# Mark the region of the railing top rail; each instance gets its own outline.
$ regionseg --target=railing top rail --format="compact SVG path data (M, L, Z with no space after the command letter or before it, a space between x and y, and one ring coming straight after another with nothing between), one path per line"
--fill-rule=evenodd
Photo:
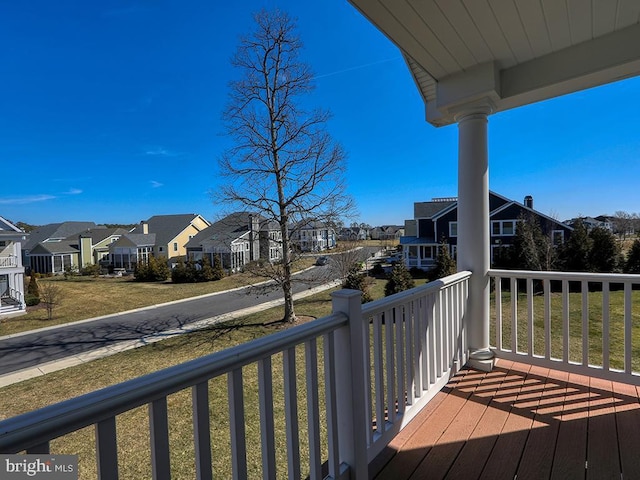
M90 393L0 422L0 453L16 452L32 447L34 438L45 438L52 439L98 422L189 387L226 373L272 355L339 328L347 323L348 319L344 314L335 313L326 317L270 335L184 363Z
M640 283L640 274L634 274L599 273L577 272L540 271L509 270L497 269L489 269L489 275L495 277L531 279L570 280L569 281L583 281L621 283L627 282L636 283Z
M437 292L445 287L461 282L469 278L473 274L469 271L462 271L434 281L425 284L419 287L396 294L391 297L383 298L363 305L362 313L363 317L370 316L396 305L404 303L413 299Z

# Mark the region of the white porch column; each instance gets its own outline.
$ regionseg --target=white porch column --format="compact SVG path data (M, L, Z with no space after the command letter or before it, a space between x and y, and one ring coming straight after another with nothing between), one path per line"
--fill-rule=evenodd
M458 270L468 270L472 272L469 289L469 302L466 314L467 336L470 353L469 365L485 370L491 370L494 364L493 355L489 348L489 296L490 292L488 271L490 267L489 199L488 180L488 164L487 117L491 110L489 106L477 106L456 116L459 130L458 199Z

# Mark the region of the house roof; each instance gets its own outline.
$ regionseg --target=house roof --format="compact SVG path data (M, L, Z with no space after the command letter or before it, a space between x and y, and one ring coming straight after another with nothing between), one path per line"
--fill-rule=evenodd
M295 226L295 230L303 230L324 229L330 228L332 227L325 222L315 220L305 221L298 222Z
M7 220L0 216L0 238L11 241L14 241L22 243L23 240L28 237L28 234L24 232L19 228Z
M150 217L145 223L148 224L148 232L155 234L157 245L167 245L190 225L200 215L191 213L191 214L158 215ZM133 234L142 234L142 225L137 225L132 231Z
M199 247L204 243L225 246L244 235L249 231L250 217L257 218L262 225L264 221L259 215L248 212L235 212L214 223L191 238L186 245L187 248L194 248Z
M427 237L405 236L401 236L400 239L400 245L414 245L433 244L437 244L434 237Z
M463 106L479 101L488 101L494 113L634 76L640 74L640 4L634 1L556 2L505 0L499 2L424 0L349 0L400 49L426 106L427 121L436 126L452 124Z
M97 228L95 229L88 229L70 236L66 239L77 242L79 236L85 237L89 237L92 239L92 243L96 244L102 241L111 236L117 235L121 236L129 233L129 231L125 229L121 228Z
M453 205L457 204L457 200L451 200L443 201L435 200L437 201L422 202L418 202L414 203L414 218L432 218L436 216Z
M39 243L52 239L65 239L73 235L76 235L85 230L89 229L106 228L97 226L94 222L84 222L68 221L70 222L54 223L41 226L31 232L27 241L24 246L24 250L31 250Z
M19 233L23 233L22 230L17 227L7 220L2 217L0 217L0 233L4 232Z
M68 254L66 253L74 254L78 252L77 241L67 240L62 240L60 241L42 242L34 246L30 251L30 256L39 255L51 255Z
M137 233L127 233L118 240L110 245L117 246L127 244L131 244L138 247L156 246L156 234L154 233L145 234Z

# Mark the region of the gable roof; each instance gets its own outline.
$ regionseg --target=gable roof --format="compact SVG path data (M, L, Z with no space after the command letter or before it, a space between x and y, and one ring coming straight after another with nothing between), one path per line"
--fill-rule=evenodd
M157 215L151 217L146 221L136 226L131 233L136 234L142 234L142 224L145 223L148 225L148 232L155 234L156 241L158 245L167 245L190 225L200 215L191 213L191 214Z
M453 205L457 205L457 199L446 199L448 200L433 199L432 201L424 202L414 202L414 219L423 218L432 218L443 212Z
M40 242L31 249L30 256L43 255L72 254L78 253L77 240L74 244L72 240L61 240L63 241L47 242Z
M193 248L200 247L202 243L212 243L222 245L228 245L249 231L249 225L252 217L257 218L260 223L264 221L259 215L246 212L235 212L219 220L197 234L186 244L186 248Z
M109 245L109 249L121 246L150 247L156 246L156 234L154 233L147 234L135 233L127 233L114 242Z
M117 235L121 236L129 233L129 231L125 229L117 227L119 228L104 228L88 229L78 233L72 235L66 238L69 240L77 241L79 236L85 237L90 237L92 240L92 244L96 244L106 239L111 236Z
M0 216L0 233L3 232L9 232L13 233L15 232L19 233L23 233L22 230L17 227L7 220Z
M27 241L23 249L30 250L33 248L39 243L54 239L60 240L65 239L73 235L76 235L83 231L89 229L104 228L106 227L99 227L93 222L84 222L68 221L70 222L54 223L41 226L31 232Z
M516 201L509 201L509 203L506 203L501 206L490 212L490 217L514 205L520 208L520 209L528 211L548 221L559 225L566 229L573 230L573 227L553 218L525 205Z

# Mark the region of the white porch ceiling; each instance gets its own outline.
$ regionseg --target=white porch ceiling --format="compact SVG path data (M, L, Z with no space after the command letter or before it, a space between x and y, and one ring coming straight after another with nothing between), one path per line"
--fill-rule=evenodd
M400 48L425 102L427 120L437 127L453 123L455 113L471 102L489 99L497 112L640 74L640 0L348 0Z

